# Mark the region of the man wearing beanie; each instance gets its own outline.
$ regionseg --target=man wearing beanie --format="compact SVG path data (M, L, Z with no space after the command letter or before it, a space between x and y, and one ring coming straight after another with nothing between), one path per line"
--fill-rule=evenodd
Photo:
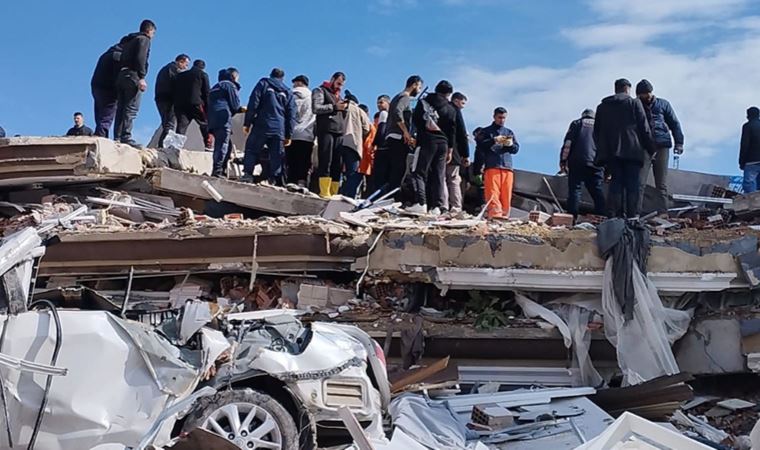
M594 213L601 216L606 213L603 187L604 177L603 170L594 164L596 153L596 146L593 139L593 132L595 120L595 112L591 109L585 109L582 114L581 118L575 120L571 123L565 138L560 157L560 168L562 172L568 173L568 191L567 208L569 213L577 217L579 213L579 205L582 193L582 185L585 185L594 202Z
M744 173L743 188L745 194L749 194L758 190L758 180L760 177L760 109L756 107L750 107L747 111L747 120L742 129L739 164Z
M639 183L640 175L645 159L651 158L655 151L655 147L643 105L639 100L630 96L631 83L625 79L620 79L615 82L615 95L606 97L597 108L593 134L596 147L596 165L607 169L612 177L607 204L612 217L638 218Z
M636 85L636 94L644 106L652 133L656 148L655 154L650 158L645 159L641 174L640 183L639 208L642 213L649 213L642 210L644 194L650 171L653 171L657 195L655 205L658 213L666 213L669 206L669 201L667 183L667 176L670 150L675 141L674 154L679 155L683 154L684 138L680 123L671 105L667 100L657 97L653 93L653 86L648 80L644 79Z

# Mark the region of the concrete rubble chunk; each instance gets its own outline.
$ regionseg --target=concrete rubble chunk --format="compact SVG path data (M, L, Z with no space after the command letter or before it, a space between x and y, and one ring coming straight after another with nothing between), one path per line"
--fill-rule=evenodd
M336 308L344 305L350 300L354 298L355 294L353 290L303 283L300 287L298 293L298 305L300 309L317 308L315 309Z
M736 398L732 398L734 399L729 399L718 402L717 406L733 411L737 411L754 407L757 404Z

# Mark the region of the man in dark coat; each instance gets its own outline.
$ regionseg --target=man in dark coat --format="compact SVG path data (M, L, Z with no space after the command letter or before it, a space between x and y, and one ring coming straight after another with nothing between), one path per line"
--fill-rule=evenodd
M269 183L275 185L283 185L285 173L283 166L285 147L290 145L297 114L295 101L292 91L283 81L285 74L282 69L273 68L269 77L260 79L250 95L244 122L244 127L249 133L245 146L243 177L241 181L253 182L253 171L260 158L265 145L268 149L269 159L268 173L264 174Z
M93 136L93 130L88 127L84 124L84 115L80 112L75 112L73 118L74 116L74 126L67 131L66 136Z
M341 72L335 72L330 79L312 91L312 110L316 117L315 131L318 147L318 163L317 172L320 196L329 197L338 192L341 174L339 163L340 159L340 140L343 134L347 114L348 102L341 98L341 92L346 80L345 74Z
M465 123L462 112L468 100L466 96L459 92L455 92L452 96L451 102L455 109L457 114L456 119L456 140L450 163L446 167L446 188L447 208L453 212L457 212L462 210L462 180L461 173L470 165L469 156L469 147L468 136Z
M646 79L639 81L636 87L636 94L644 106L656 148L656 152L652 158L645 158L640 181L639 208L642 213L650 212L641 210L643 204L644 192L650 171L654 173L654 180L657 191L656 208L659 213L666 213L669 206L667 182L670 148L674 147L674 155L682 155L684 146L684 135L679 121L672 106L667 100L657 97L653 94L653 85Z
M582 193L582 185L585 185L594 202L594 214L601 215L606 214L604 192L602 188L604 177L603 170L595 165L596 147L593 138L593 132L595 120L595 112L590 109L585 109L582 114L581 118L572 122L565 137L560 158L560 168L562 172L568 173L568 190L567 209L570 214L577 216L579 212L579 205Z
M178 73L184 72L188 68L190 61L189 55L184 54L180 54L174 60L163 67L157 74L155 86L155 100L159 114L161 118L161 127L162 131L158 143L159 148L162 148L164 140L169 131L175 130L176 126L176 116L174 112L174 84Z
M117 94L116 125L114 139L126 144L137 145L132 136L133 123L139 111L142 92L148 88L145 78L147 74L151 42L156 30L155 24L149 20L144 20L140 27L140 33L125 45L120 60L121 69L116 82Z
M434 215L438 215L446 208L444 191L446 187L445 182L445 172L446 164L451 161L454 146L456 142L456 108L448 101L453 91L453 86L447 80L442 80L436 85L435 92L418 101L412 116L412 121L418 132L418 143L411 172L409 176L413 199L413 204L406 210L412 213L423 214L429 212Z
M115 117L117 108L117 96L116 81L121 68L120 62L123 50L126 44L141 33L137 32L122 37L118 43L113 45L100 56L97 63L91 79L91 90L94 102L95 135L107 138Z
M639 202L640 174L645 158L651 158L656 150L644 108L641 101L630 96L631 83L625 79L620 79L615 82L615 95L606 97L597 108L593 133L597 150L596 157L596 165L607 169L612 177L607 204L613 217L622 217L633 218L639 215L638 200Z
M177 120L177 133L185 135L191 121L195 120L198 124L206 148L210 150L210 141L207 120L206 109L210 87L209 79L205 69L206 63L202 60L196 58L191 69L177 74L175 81L174 100L174 109Z
M244 110L240 104L239 91L240 87L238 69L232 68L219 70L218 83L209 91L208 118L209 131L214 135L214 147L212 176L222 177L226 175L230 152L229 146L232 127L232 119L235 114Z
M745 194L749 194L758 190L758 183L760 176L760 109L756 107L750 107L747 111L747 122L743 125L741 139L739 159L739 166L744 171L743 188Z

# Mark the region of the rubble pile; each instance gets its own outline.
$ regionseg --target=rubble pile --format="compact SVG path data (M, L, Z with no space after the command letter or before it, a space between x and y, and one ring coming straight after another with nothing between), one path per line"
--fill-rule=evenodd
M135 337L122 347L150 360L158 347L171 354L173 363L187 370L185 389L164 406L203 405L185 439L204 439L204 423L214 404L253 398L251 393L229 388L231 384L283 401L275 386L286 386L297 396L319 383L321 398L289 400L310 417L298 426L310 430L306 440L328 448L327 429L341 428L343 448L368 440L374 448L608 448L617 444L615 431L628 430L655 442L680 442L684 448L705 448L700 442L737 448L751 436L758 418L758 393L701 392L701 377L760 372L760 296L760 254L758 248L760 205L756 195L738 196L712 176L699 190L678 191L678 178L687 176L693 188L695 175L675 173L675 207L667 214L618 224L624 234L633 227L648 238L646 248L622 247L621 255L645 253L643 261L605 256L598 241L611 222L590 214L574 220L552 203L567 190L563 179L516 171L517 215L511 219L486 221L482 208L435 217L409 214L391 199L359 201L338 196L325 200L300 188L249 184L205 175L211 166L208 154L178 150L139 150L100 139L15 138L1 141L1 149L25 151L36 164L26 165L10 151L0 152L0 163L16 168L0 176L1 267L5 270L0 297L5 320L42 324L41 300L63 311L92 313L103 330L136 327ZM46 373L63 376L53 362L54 327L34 327L51 347L26 362L21 342L0 343L0 353L14 366L36 371L42 395ZM27 439L33 426L8 425L16 441ZM214 392L195 389L205 377L217 381ZM134 422L128 433L141 437L149 424ZM382 411L390 413L392 427L382 432ZM230 429L229 440L239 447L247 442ZM82 328L86 323L73 314L63 320ZM637 305L629 317L622 296ZM161 385L162 373L141 373ZM160 422L159 407L144 417ZM43 441L56 436L42 425ZM51 391L56 401L67 401L65 395ZM72 365L81 354L65 353ZM208 328L222 334L203 337ZM631 286L624 294L614 287Z

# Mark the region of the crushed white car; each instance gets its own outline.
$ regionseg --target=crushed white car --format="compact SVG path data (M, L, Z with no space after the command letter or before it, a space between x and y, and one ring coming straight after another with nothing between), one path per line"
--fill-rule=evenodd
M0 250L0 407L0 448L31 448L57 450L105 450L181 446L180 437L216 435L239 449L309 449L324 445L347 445L353 443L337 412L339 407L349 407L370 437L383 437L382 420L390 399L384 356L376 342L360 329L350 326L321 323L304 324L288 311L269 311L212 316L208 304L192 301L175 317L156 327L121 317L117 308L109 310L64 309L50 300L28 304L33 259L44 253L36 232L27 230L5 239Z

